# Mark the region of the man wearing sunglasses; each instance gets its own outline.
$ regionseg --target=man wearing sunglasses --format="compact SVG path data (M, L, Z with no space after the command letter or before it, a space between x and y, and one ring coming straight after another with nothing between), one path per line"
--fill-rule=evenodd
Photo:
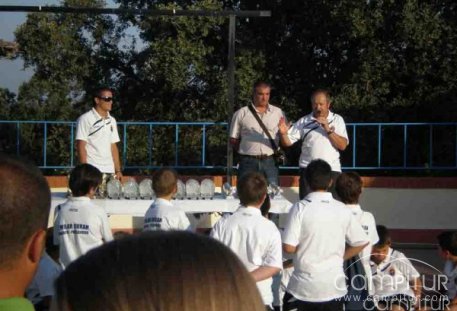
M112 177L120 179L122 175L117 144L120 140L117 128L116 120L110 114L113 102L113 91L108 88L99 88L94 95L94 107L89 111L80 116L77 121L76 141L77 151L80 163L88 163L98 168L104 174L103 182L99 190L101 196L105 196L106 182Z

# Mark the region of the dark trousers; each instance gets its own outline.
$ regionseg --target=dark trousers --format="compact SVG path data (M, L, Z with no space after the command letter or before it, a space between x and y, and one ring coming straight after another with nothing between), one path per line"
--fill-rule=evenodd
M302 301L295 298L290 293L286 292L283 299L283 311L297 310L298 311L343 311L344 307L344 303L342 299L337 299L329 301L323 302L312 302Z
M279 186L278 177L278 168L276 165L273 157L268 157L264 159L258 159L251 157L240 155L240 158L238 172L238 178L245 174L249 172L258 172L264 174L269 184L274 184Z
M312 192L309 188L308 184L305 177L306 173L306 168L300 168L299 173L300 173L299 186L299 196L300 200L304 199L308 193ZM339 198L336 193L335 188L336 178L342 173L333 171L331 172L332 176L332 184L328 191L332 193L333 198L338 199L340 199Z

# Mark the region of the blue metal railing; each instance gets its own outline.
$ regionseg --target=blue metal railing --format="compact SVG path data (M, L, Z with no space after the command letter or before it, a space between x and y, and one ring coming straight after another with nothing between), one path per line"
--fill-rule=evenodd
M457 170L457 122L451 123L348 123L347 127L350 143L348 148L341 154L343 169L366 170ZM178 168L207 169L226 169L226 157L227 123L205 122L119 122L119 132L121 137L120 150L123 167L127 169L151 169L166 165ZM42 169L70 169L77 163L75 151L75 122L63 121L0 121L0 151L32 157ZM140 132L129 136L129 131L140 130ZM281 169L296 169L296 166L286 166Z

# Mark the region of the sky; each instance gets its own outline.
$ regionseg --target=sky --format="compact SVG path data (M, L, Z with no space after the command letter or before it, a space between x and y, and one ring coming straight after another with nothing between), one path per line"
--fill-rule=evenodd
M1 57L0 62L0 88L7 88L11 91L17 94L18 88L20 84L30 79L33 74L33 69L24 69L23 67L24 63L22 59L9 60ZM14 33L15 29L26 20L26 13L6 12L0 12L0 39L8 41L14 41L15 38ZM42 5L57 5L62 1L56 0L0 0L0 5L31 5L35 6ZM108 7L113 7L114 5L112 1L108 1Z

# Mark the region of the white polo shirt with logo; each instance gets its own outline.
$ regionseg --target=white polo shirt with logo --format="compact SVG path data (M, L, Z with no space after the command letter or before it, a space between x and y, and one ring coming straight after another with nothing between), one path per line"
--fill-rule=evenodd
M345 277L343 266L343 259L346 243L351 246L360 246L368 243L368 238L360 225L350 211L344 204L333 199L332 194L328 192L312 192L305 197L305 199L294 204L289 212L283 235L283 243L296 247L298 247L293 259L294 265L294 270L288 284L287 291L300 301L319 302L326 302L343 296L347 293Z
M183 209L172 204L172 202L161 198L157 198L151 205L148 209L145 215L144 224L144 231L169 230L191 230L191 226L190 222Z
M238 152L243 155L272 155L274 152L272 146L268 137L265 133L252 113L247 106L245 106L236 111L233 115L230 130L229 137L240 139L240 144ZM269 104L264 114L258 114L271 136L275 141L277 146L279 146L278 125L280 120L284 115L283 110L273 105ZM248 104L251 105L256 109L253 104Z
M325 160L331 166L332 171L341 172L340 153L332 144L325 129L318 123L312 113L301 118L288 129L288 137L292 143L302 139L301 153L299 161L299 166L302 168L306 168L311 161L317 159ZM330 111L327 119L330 127L334 127L334 132L340 136L344 137L349 143L345 122L341 116Z
M373 262L371 262L373 284L374 284L374 291L375 299L403 294L411 297L415 296L410 284L413 280L420 277L420 275L406 256L402 253L396 250L389 248L386 258L378 265Z
M379 237L377 232L376 227L375 219L372 213L368 212L362 210L359 204L348 204L346 205L355 217L360 224L367 235L369 240L369 244L365 247L359 255L360 259L363 264L366 276L367 276L368 282L369 293L373 295L373 288L371 278L371 270L370 261L372 246L379 241Z
M114 173L115 171L111 148L111 144L119 142L120 140L117 128L116 120L108 114L106 118L101 117L93 107L92 109L79 117L77 121L76 140L81 140L86 142L87 162L88 163L96 167L103 173Z
M275 224L266 218L262 216L259 208L251 207L240 207L233 215L227 216L222 218L216 223L211 232L211 236L229 247L239 258L243 263L249 272L251 272L262 266L276 267L282 270L282 249L280 233ZM256 283L265 305L271 305L273 301L272 284L272 277Z
M90 250L107 242L113 240L113 238L106 211L102 207L98 206L91 202L90 198L85 196L81 197L72 197L63 204L58 206L57 215L54 224L54 244L59 245L60 253L60 261L65 268L73 261Z

